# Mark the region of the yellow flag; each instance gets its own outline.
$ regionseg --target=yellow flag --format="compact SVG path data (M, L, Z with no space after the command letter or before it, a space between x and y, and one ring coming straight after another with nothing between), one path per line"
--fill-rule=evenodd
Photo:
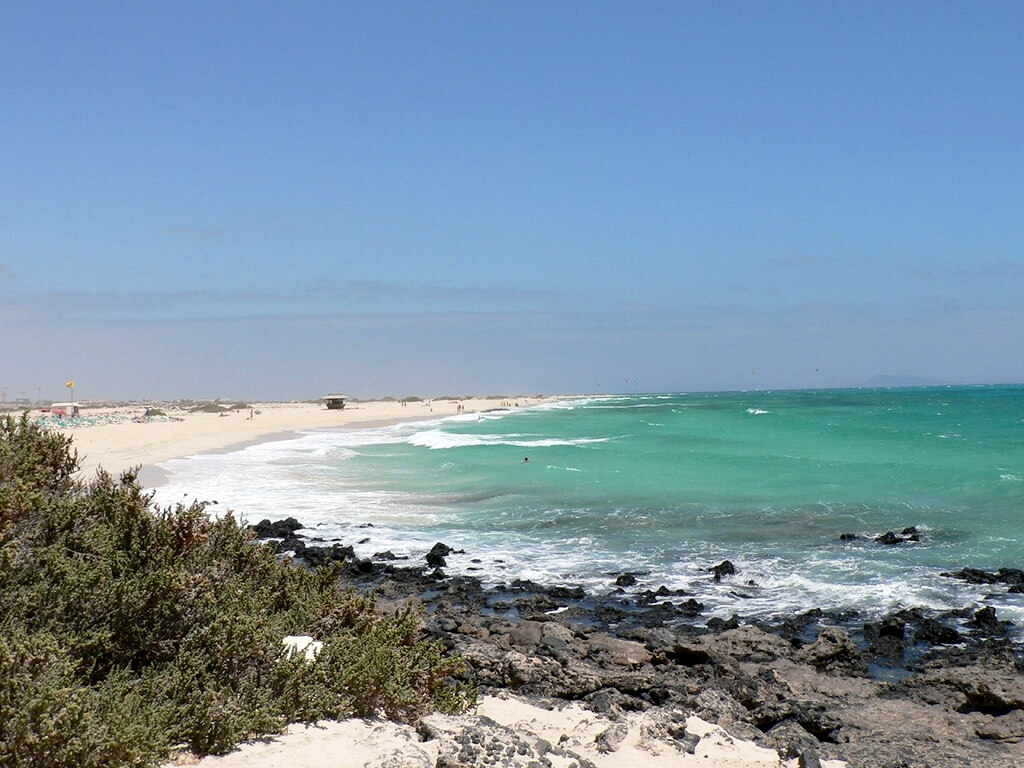
M72 379L71 381L67 381L65 385L68 388L73 389L75 384L75 383Z

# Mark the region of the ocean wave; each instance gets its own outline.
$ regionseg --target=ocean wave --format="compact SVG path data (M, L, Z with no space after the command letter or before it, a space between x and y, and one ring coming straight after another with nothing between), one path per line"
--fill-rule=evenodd
M751 407L746 409L746 413L753 415L763 415L770 414L771 411Z
M491 446L510 446L530 448L537 447L576 446L606 442L610 438L586 438L564 439L551 438L517 439L515 435L487 434L464 434L447 432L439 429L431 429L412 434L406 440L409 444L434 450L444 450L456 448Z

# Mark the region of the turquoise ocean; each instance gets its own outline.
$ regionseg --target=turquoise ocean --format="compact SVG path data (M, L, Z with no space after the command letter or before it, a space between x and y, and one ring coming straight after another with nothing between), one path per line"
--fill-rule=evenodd
M544 405L375 428L309 432L232 451L163 462L167 481L155 491L159 505L194 499L209 501L215 514L229 509L249 522L294 516L306 526L305 536L354 545L363 558L388 550L416 564L437 540L466 552L449 556L447 572L477 575L490 585L522 578L549 584L580 584L599 595L610 592L619 573L638 573L637 589L684 588L706 604L704 616L774 619L815 608L834 611L857 610L866 620L901 608L950 609L993 604L1001 618L1016 622L1015 639L1024 640L1024 594L1007 593L1005 586L972 586L939 574L962 568L1024 568L1024 386L961 387L634 395L571 398ZM873 541L878 535L916 525L921 541L888 546ZM736 575L714 584L707 569L727 558L735 564Z

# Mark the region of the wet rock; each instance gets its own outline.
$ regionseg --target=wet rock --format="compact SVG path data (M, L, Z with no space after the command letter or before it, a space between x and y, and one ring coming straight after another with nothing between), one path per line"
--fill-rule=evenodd
M733 575L737 572L734 565L730 560L725 560L708 570L713 574L714 581L719 582L723 577Z
M582 600L586 598L585 590L579 585L573 586L554 586L546 588L544 591L548 596L557 599L563 599Z
M649 605L669 597L686 596L689 594L686 590L680 589L669 590L665 585L661 585L657 590L653 591L649 589L637 594L636 601L638 605Z
M704 604L692 598L678 605L678 610L683 616L690 617L698 616L704 609Z
M293 517L289 517L275 522L265 519L254 525L250 526L258 538L291 538L295 531L306 527Z
M998 582L998 575L981 570L972 568L964 568L956 572L942 572L941 576L959 579L971 584L992 584Z
M972 568L964 568L956 572L942 572L941 576L959 579L971 584L992 584L1003 583L1013 586L1024 585L1024 570L1013 568L1000 568L995 573Z
M441 568L447 565L445 557L454 551L451 547L438 541L426 555L425 558L428 566L434 568Z
M961 642L961 637L958 631L932 618L924 618L920 623L914 635L914 642L923 644L934 645L953 644Z
M826 627L821 631L813 644L799 651L796 658L813 666L820 671L831 674L846 674L857 675L866 673L866 664L859 649L845 630L837 627Z
M279 541L267 541L267 546L277 553L292 552L296 558L301 556L306 547L305 539L290 534Z
M600 604L594 610L594 617L601 623L606 624L616 624L626 619L629 614L625 611L619 608L610 605Z
M869 651L878 656L897 658L901 656L906 648L905 635L906 621L899 616L889 616L877 622L865 624L863 628L865 641L867 642Z
M672 603L661 603L653 606L647 610L635 615L635 620L640 624L646 627L659 627L678 618L680 613Z
M1007 624L997 620L995 608L988 606L976 612L970 622L973 627L977 628L980 634L988 636L1007 636Z
M541 614L562 607L562 604L547 595L541 594L518 599L513 602L518 611L525 616L530 615Z
M301 557L309 566L314 568L328 564L332 562L344 562L347 560L355 560L355 554L352 546L348 545L344 546L336 543L329 548L324 547L306 546L302 552Z
M785 637L796 637L804 634L811 625L820 621L823 617L823 613L820 609L816 608L786 619L781 624L779 630L781 635Z
M617 577L615 581L616 586L625 587L634 586L637 582L637 578L635 574L631 573L624 573Z
M708 619L707 624L708 629L713 632L721 632L739 628L739 618L737 614L733 614L731 618L727 620L717 617L712 617Z
M1000 582L1015 585L1024 585L1024 570L1015 568L1000 568L997 573Z
M895 545L907 542L919 542L919 534L916 528L912 527L903 529L900 536L891 531L889 531L875 538L875 541L884 545Z

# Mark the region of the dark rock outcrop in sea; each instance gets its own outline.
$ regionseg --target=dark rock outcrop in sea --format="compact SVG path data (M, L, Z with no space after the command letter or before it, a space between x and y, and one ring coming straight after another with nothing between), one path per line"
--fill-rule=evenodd
M894 545L909 542L916 542L920 541L919 531L916 527L913 526L903 529L899 535L895 534L893 531L889 531L875 538L875 541L887 545Z
M478 577L444 575L439 566L396 567L393 561L360 560L341 544L323 550L340 559L345 579L360 589L373 589L383 603L413 598L425 603L425 631L467 661L465 676L486 692L506 690L543 700L579 701L603 714L651 711L673 731L682 750L688 735L678 725L688 712L719 724L737 737L755 740L804 766L820 765L820 759L843 759L856 768L961 768L966 765L1004 768L1024 765L1024 654L1007 636L1007 626L990 606L947 613L910 609L867 622L852 614L831 614L815 609L768 624L712 618L698 625L704 610L700 597L662 588L629 594L622 583L604 595L587 594L579 585L543 585L521 579L486 589ZM518 741L502 727L473 724L451 737L438 765L481 765L511 747L517 756L541 764L549 746ZM994 574L967 569L947 575L984 584L1017 585L1017 569L1002 569ZM615 750L618 733L612 727L602 734L608 750ZM443 559L453 552L440 542L433 551ZM311 561L308 545L298 556L309 565Z

